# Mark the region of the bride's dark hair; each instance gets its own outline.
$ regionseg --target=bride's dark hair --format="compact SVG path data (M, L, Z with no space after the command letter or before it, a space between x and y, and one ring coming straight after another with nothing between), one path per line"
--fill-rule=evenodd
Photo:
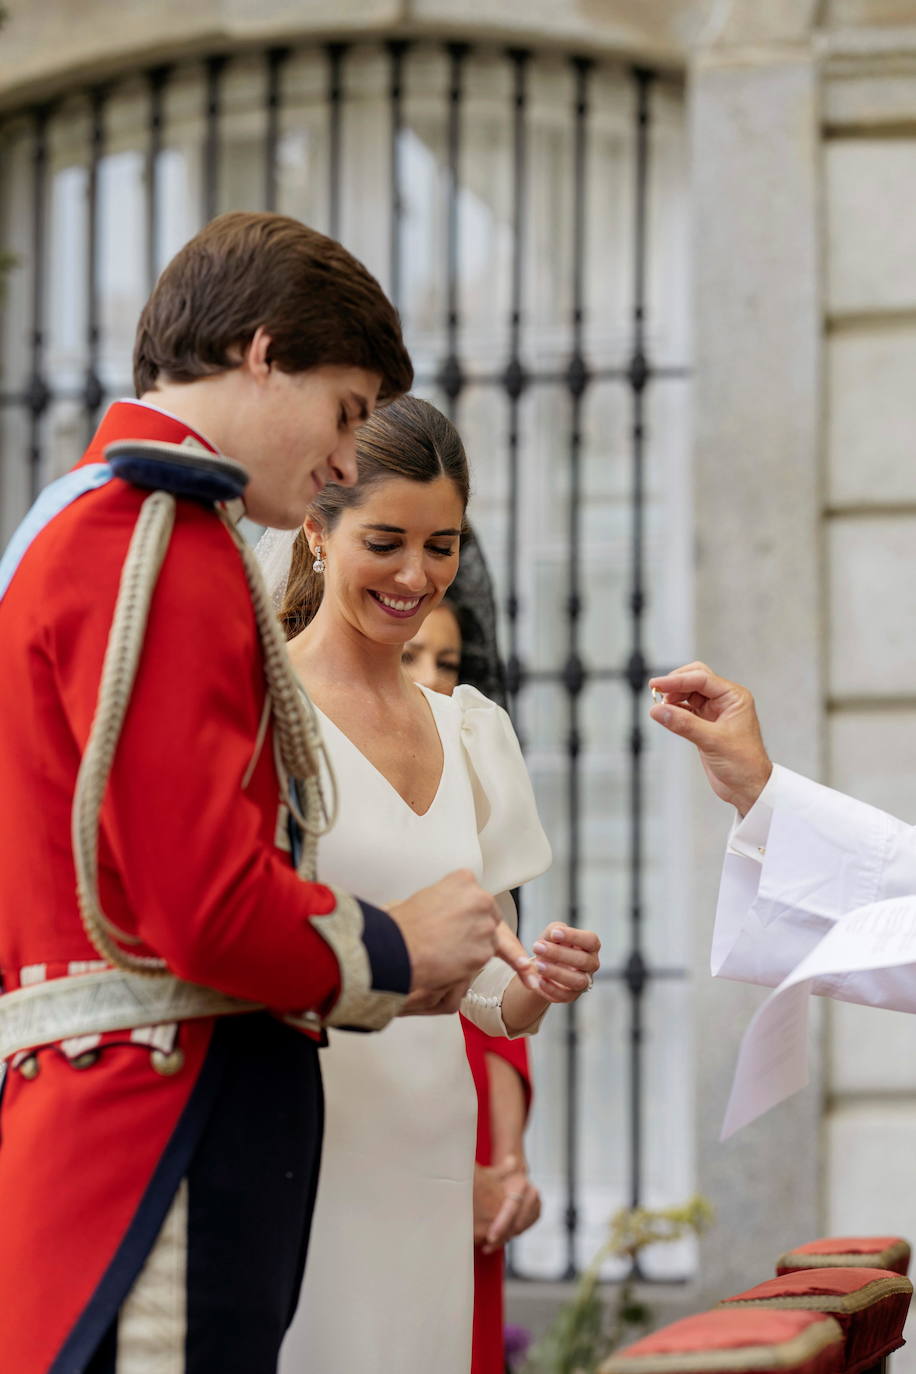
M453 481L465 510L470 492L468 464L463 444L454 425L431 404L409 394L376 411L356 435L357 484L350 488L328 483L313 503L310 513L327 533L334 529L343 511L360 507L371 489L394 477L428 484L445 475ZM280 620L288 640L300 632L313 618L321 602L324 578L312 568L313 559L304 530L300 530L294 542L287 586L280 609Z

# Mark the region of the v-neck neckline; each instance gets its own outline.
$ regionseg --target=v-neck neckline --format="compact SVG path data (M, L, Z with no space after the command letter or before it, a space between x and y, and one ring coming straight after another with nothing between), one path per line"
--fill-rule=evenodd
M323 722L331 726L350 748L381 781L413 817L420 819L428 817L440 798L446 771L446 745L431 698L431 694L418 685L418 689L426 702L438 737L442 756L441 768L434 795L426 809L421 812L416 811L387 776L323 710L312 700L311 705Z

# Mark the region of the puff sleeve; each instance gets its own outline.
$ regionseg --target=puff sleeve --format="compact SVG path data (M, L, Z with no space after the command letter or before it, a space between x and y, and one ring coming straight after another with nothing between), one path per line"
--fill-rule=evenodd
M506 921L514 931L517 927L517 916L510 892L546 871L551 862L550 845L539 819L533 789L515 732L506 712L471 686L460 685L452 696L461 711L461 745L472 787L482 859L482 885L496 897ZM508 1036L500 1011L501 995L514 973L502 960L494 958L485 965L462 1002L462 1013L488 1035ZM533 1034L539 1027L541 1017L522 1033Z

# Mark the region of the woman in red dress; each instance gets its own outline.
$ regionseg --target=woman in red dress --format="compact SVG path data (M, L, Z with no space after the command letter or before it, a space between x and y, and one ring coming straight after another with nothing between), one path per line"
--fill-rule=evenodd
M479 1099L474 1194L474 1304L472 1374L504 1374L504 1245L534 1224L540 1215L540 1195L528 1177L524 1154L523 1135L531 1099L531 1082L527 1041L488 1036L462 1017L468 1058ZM418 637L405 646L404 661L414 679L429 688L450 695L459 680L469 682L497 701L504 695L495 641L489 575L476 541L471 535L462 546L461 570L447 600L428 616Z

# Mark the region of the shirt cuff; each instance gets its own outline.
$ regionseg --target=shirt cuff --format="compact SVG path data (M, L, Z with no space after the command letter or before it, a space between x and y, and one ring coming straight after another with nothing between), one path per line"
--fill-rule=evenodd
M752 807L743 818L736 816L727 844L728 852L741 855L762 865L765 856L773 812L775 767L769 779Z

